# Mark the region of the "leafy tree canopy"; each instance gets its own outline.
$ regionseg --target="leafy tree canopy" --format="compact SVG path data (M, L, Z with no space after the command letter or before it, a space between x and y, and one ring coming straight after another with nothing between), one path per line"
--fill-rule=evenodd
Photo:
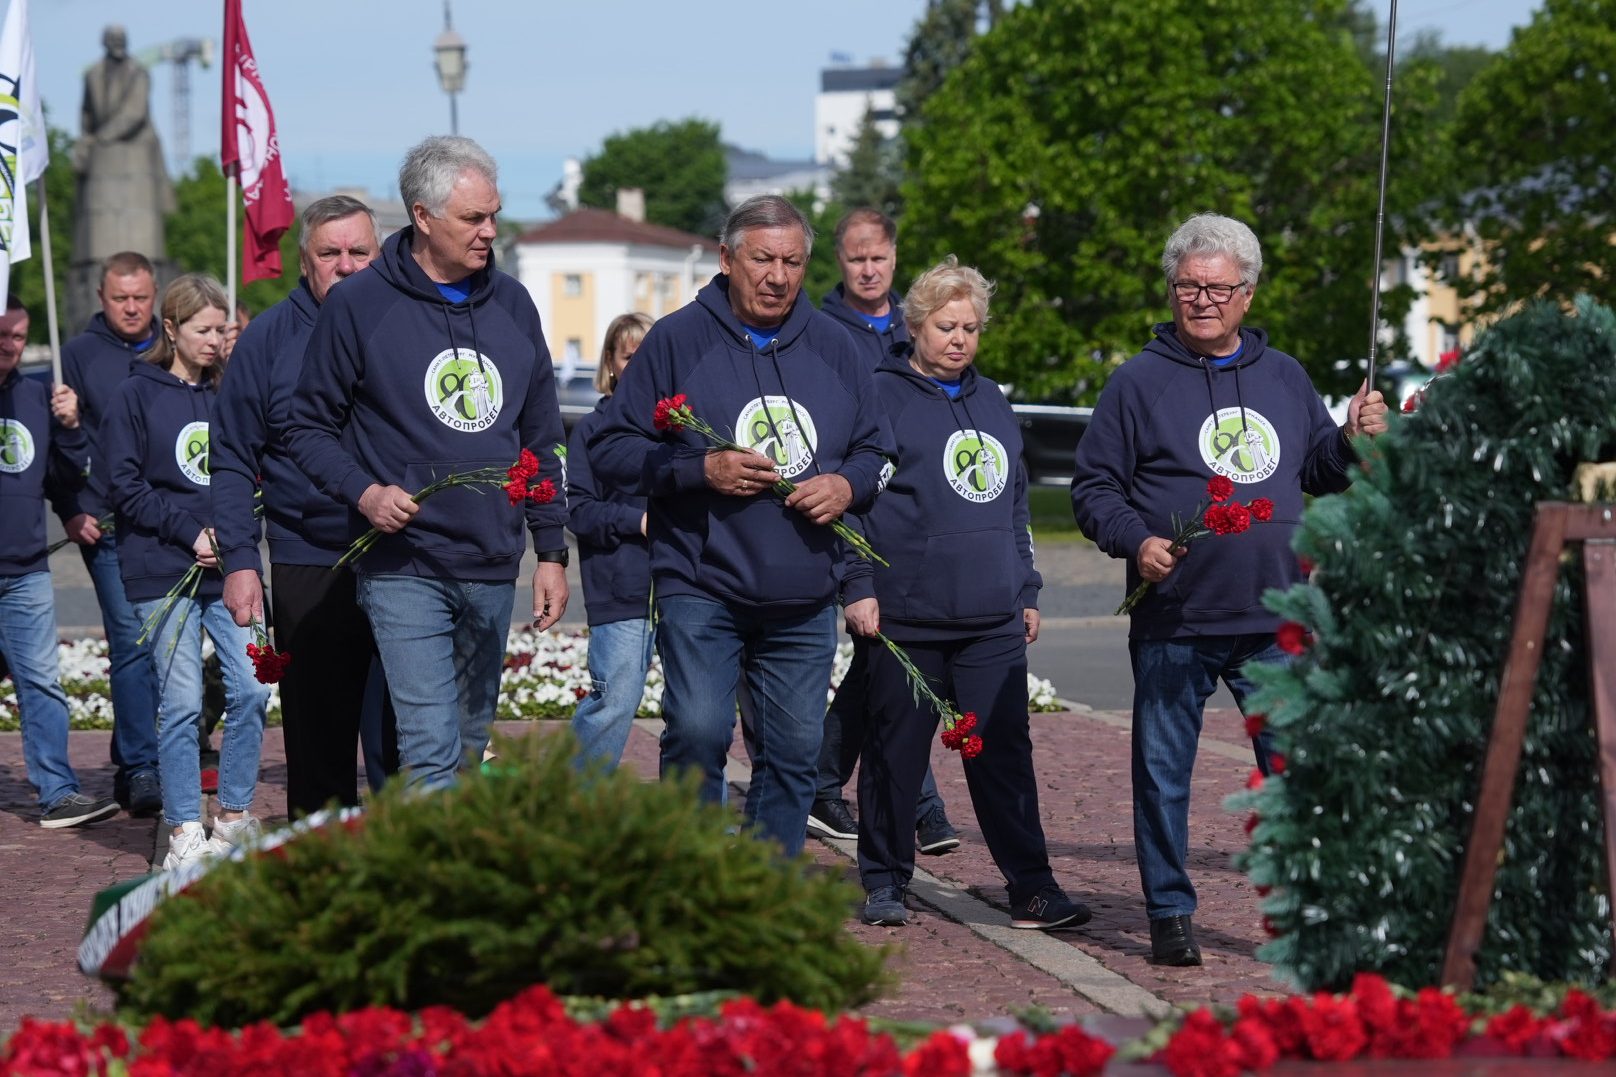
M717 234L726 213L724 196L727 168L718 124L694 118L676 122L662 121L648 127L611 135L605 139L600 153L585 160L578 195L582 205L615 210L618 189L643 188L647 221L703 235Z
M1158 260L1172 228L1194 212L1214 209L1249 222L1265 245L1265 269L1248 322L1268 329L1274 345L1301 358L1324 393L1350 391L1361 377L1357 364L1367 345L1382 99L1378 87L1339 20L1346 5L1332 0L1226 0L1215 19L1170 0L1043 0L1012 8L923 106L922 125L909 135L904 251L911 265L928 264L951 251L998 282L993 325L982 341L982 367L1027 398L1094 400L1112 364L1146 343L1152 323L1168 316ZM1405 67L1392 153L1410 167L1394 175L1388 219L1418 191L1435 76L1427 65ZM1408 298L1399 292L1382 305L1388 323L1399 323Z
M837 202L849 207L875 207L894 217L901 212L902 160L898 140L883 138L872 110L866 110L845 166L833 177L832 188Z
M182 272L204 272L224 283L226 276L226 180L215 159L198 157L189 172L174 182L176 211L166 219L166 243L169 260ZM286 297L296 285L299 276L297 242L300 229L297 221L281 238L282 277L276 279L258 280L244 286L240 284L240 264L245 218L238 189L237 223L238 297L256 315Z

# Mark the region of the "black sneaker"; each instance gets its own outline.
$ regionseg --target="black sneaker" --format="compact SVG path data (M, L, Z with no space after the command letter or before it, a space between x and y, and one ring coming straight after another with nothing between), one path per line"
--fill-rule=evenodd
M857 824L845 800L815 800L807 821L808 832L841 839L853 839L858 837Z
M869 892L861 913L864 923L874 926L901 926L907 923L909 914L904 902L905 892L902 888L894 886L885 886Z
M943 809L939 806L934 808L918 821L916 827L917 836L916 847L920 853L930 855L943 855L957 848L961 844L957 832L948 821Z
M143 818L153 817L161 812L163 806L161 792L160 779L155 771L140 771L131 776L128 783L128 790L123 805L132 817Z
M120 809L117 802L109 798L96 800L76 791L61 799L42 814L40 824L43 828L52 829L74 827L100 820L117 814Z
M1087 922L1092 917L1089 908L1081 903L1072 901L1058 886L1051 885L1045 887L1030 899L1013 907L1011 926L1018 929L1035 929L1048 930L1060 927L1077 927Z

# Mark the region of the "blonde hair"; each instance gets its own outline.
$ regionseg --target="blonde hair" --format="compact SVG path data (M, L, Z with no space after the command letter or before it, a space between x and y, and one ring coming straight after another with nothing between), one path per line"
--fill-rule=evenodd
M924 272L914 281L902 302L903 318L912 334L921 327L932 314L949 303L961 298L969 299L980 324L985 326L989 319L988 306L996 286L973 267L959 265L957 258L951 254L938 264Z
M232 321L227 294L217 280L206 274L193 273L180 276L171 282L163 294L159 316L163 326L155 344L145 356L146 361L166 369L175 359L175 348L167 327L170 322L177 328L206 308L215 308L225 315L227 322ZM225 361L222 357L205 371L203 375L215 389L223 376Z
M608 326L602 345L599 362L594 377L594 389L604 395L611 395L616 386L616 376L612 368L612 361L623 347L631 341L637 344L651 328L653 321L649 315L637 311L618 315Z

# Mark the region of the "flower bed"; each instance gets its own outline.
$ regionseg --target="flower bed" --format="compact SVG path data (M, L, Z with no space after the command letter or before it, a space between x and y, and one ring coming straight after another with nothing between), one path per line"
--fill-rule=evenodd
M711 1004L702 998L609 1006L585 1000L568 1007L542 986L526 990L477 1023L444 1006L413 1014L375 1007L341 1015L318 1013L291 1032L260 1023L234 1033L158 1017L138 1032L112 1022L92 1028L26 1019L0 1055L0 1075L123 1074L172 1077L224 1073L397 1076L659 1073L668 1077L761 1074L891 1077L1097 1076L1127 1072L1129 1061L1161 1064L1177 1077L1229 1077L1266 1071L1281 1060L1436 1059L1455 1057L1556 1057L1605 1062L1616 1056L1616 1015L1579 989L1566 991L1546 1014L1516 1003L1504 1009L1437 991L1399 992L1376 976L1359 976L1350 994L1267 999L1246 995L1232 1012L1200 1009L1165 1020L1142 1038L1116 1047L1072 1024L984 1036L964 1025L909 1036L907 1046L855 1016L832 1017L784 1002L766 1008L747 998L724 1000L713 1016L689 1016Z
M506 720L563 719L570 717L579 700L589 693L592 683L586 666L588 631L539 633L517 628L509 634L497 717ZM110 730L113 718L108 685L109 665L105 641L86 638L60 644L59 657L62 683L69 699L70 728L78 730ZM663 680L659 659L654 657L638 712L645 717L660 716ZM8 680L0 683L0 732L14 732L20 728L14 685ZM1028 675L1032 711L1060 711L1051 682ZM827 700L832 697L851 660L852 645L844 641L838 648ZM278 686L271 685L270 723L278 723L280 711Z

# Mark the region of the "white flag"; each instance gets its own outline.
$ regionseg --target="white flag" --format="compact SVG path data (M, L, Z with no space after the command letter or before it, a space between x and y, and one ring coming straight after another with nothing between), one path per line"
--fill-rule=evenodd
M48 163L48 142L37 87L35 67L27 17L27 0L11 0L0 36L0 303L8 290L10 266L32 255L26 207L26 185L42 176Z

